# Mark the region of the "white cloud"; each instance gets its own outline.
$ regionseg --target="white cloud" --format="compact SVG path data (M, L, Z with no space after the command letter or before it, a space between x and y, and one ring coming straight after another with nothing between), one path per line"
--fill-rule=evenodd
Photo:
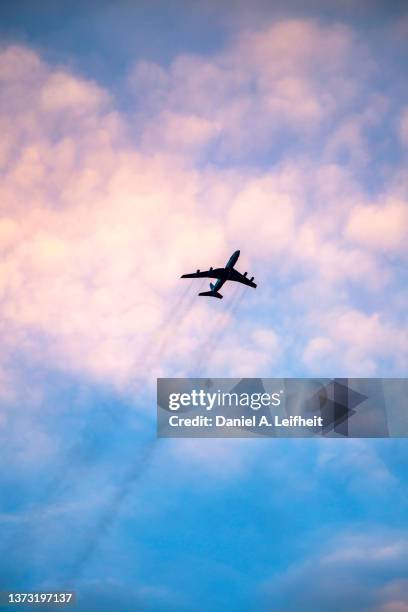
M316 552L312 553L302 562L293 565L284 573L271 580L265 587L268 609L308 609L343 610L346 601L348 610L355 611L363 609L388 611L408 603L406 595L401 588L404 583L404 571L408 558L407 533L382 528L368 529L357 526L354 530L349 530L332 537L329 541L320 533Z
M382 496L389 496L391 490L400 485L399 481L389 469L379 453L370 441L358 439L347 439L346 444L334 445L331 440L323 440L318 450L317 463L322 474L332 478L340 474L347 474L345 487L355 495L363 497L375 494Z
M377 205L373 205L357 206L352 209L350 215L346 228L346 236L351 240L372 249L377 249L387 251L392 251L405 250L407 247L406 237L408 233L408 202L392 199Z
M371 315L352 309L342 311L337 309L327 313L319 323L320 330L324 329L324 335L320 335L310 339L305 348L303 358L311 371L322 374L334 367L354 376L371 376L382 373L378 370L379 359L386 358L393 360L399 370L404 371L408 358L408 344L406 332L396 325L392 325L382 320L378 312Z

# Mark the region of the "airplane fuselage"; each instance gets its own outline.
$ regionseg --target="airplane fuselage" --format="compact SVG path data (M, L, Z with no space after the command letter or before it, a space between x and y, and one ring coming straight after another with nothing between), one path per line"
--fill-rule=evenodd
M240 255L240 250L238 250L234 252L228 261L225 267L227 269L232 269L235 265Z
M231 256L226 264L225 269L226 270L232 270L234 267L240 255L240 250L236 250ZM228 279L229 278L224 278L222 279L218 279L216 282L213 286L213 290L217 292L224 284Z

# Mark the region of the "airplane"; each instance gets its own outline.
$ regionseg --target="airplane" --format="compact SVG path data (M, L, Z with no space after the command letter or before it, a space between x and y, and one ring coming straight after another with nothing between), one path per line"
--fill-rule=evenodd
M198 296L209 296L221 299L224 297L217 291L223 286L226 281L236 281L256 289L257 285L253 282L254 276L250 279L247 278L247 271L243 274L239 273L234 267L240 255L240 250L236 250L232 255L224 268L215 268L211 267L208 271L200 271L199 269L194 273L182 275L181 278L213 278L217 279L216 284L210 283L210 291L199 293Z

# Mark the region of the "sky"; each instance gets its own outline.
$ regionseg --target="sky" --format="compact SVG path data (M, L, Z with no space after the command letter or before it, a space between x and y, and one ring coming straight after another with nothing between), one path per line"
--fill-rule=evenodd
M274 610L404 612L408 610L407 446L404 439L206 440L156 440L155 384L157 376L244 377L406 377L408 361L407 300L408 160L408 14L405 2L360 1L218 2L43 1L1 2L0 13L0 319L2 346L0 357L0 567L1 589L76 589L79 610ZM198 280L179 280L182 273L223 265L236 248L242 251L237 267L255 277L258 289L224 286L224 301L196 298L208 285Z

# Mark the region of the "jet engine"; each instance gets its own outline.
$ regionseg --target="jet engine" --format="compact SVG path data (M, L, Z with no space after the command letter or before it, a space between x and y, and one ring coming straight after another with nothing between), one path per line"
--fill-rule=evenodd
M250 281L252 282L254 279L254 277L251 277Z
M248 273L249 272L245 271L243 276L246 277Z

